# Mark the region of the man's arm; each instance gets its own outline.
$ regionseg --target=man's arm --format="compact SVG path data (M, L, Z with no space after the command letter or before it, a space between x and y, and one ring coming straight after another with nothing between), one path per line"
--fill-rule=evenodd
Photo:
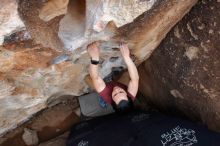
M129 93L133 95L135 97L137 93L138 89L139 81L139 77L137 69L134 63L130 57L130 52L128 47L126 46L128 45L122 44L120 46L120 50L124 60L127 66L130 78L130 80L128 85L128 89L127 89Z
M102 78L99 75L99 65L97 64L98 65L92 64L90 63L89 69L89 73L91 78L96 91L99 93L100 92L106 87L106 85ZM99 60L99 48L97 47L98 43L99 42L95 42L89 45L88 46L88 52L92 60L100 61Z

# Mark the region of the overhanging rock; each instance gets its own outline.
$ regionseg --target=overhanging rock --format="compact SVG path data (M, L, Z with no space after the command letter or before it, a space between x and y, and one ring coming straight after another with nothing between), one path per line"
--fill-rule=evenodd
M192 10L174 27L148 60L140 66L139 70L140 78L140 89L150 103L152 103L161 109L169 112L180 112L185 115L194 120L201 121L211 129L220 132L220 77L219 79L220 71L220 40L219 42L220 34L220 15L219 11L220 7L220 3L216 1L203 0L198 2Z
M103 78L111 74L113 70L124 70L125 66L118 50L118 41L125 41L128 45L132 52L137 65L149 57L153 50L157 47L168 32L191 8L198 0L171 0L145 1L141 0L137 1L124 0L116 1L93 1L101 3L100 5L87 2L83 0L71 0L68 4L68 11L64 16L50 17L51 20L46 22L39 17L39 12L46 4L41 1L35 0L19 0L19 13L24 23L34 42L32 45L24 43L19 45L15 44L1 47L0 64L0 73L2 92L1 96L0 113L1 117L0 124L2 134L22 123L35 113L41 110L47 106L46 102L48 98L59 95L66 94L77 96L81 95L90 91L89 84L91 81L88 76L89 57L85 48L87 44L96 40L101 40L101 61L100 70ZM63 52L70 56L69 62L63 62L53 65L49 63ZM141 11L134 9L139 7ZM9 117L7 113L12 113ZM35 45L37 43L42 45Z
M93 41L97 40L101 40L106 41L113 37L117 31L113 29L107 30L111 28L106 27L109 22L113 22L116 29L126 24L133 22L133 20L144 12L149 10L153 6L157 0L143 1L135 0L131 1L117 0L105 0L107 1L99 0L80 0L76 1L70 1L70 2L66 16L61 20L59 30L59 36L64 44L65 48L72 51L80 47L82 47Z

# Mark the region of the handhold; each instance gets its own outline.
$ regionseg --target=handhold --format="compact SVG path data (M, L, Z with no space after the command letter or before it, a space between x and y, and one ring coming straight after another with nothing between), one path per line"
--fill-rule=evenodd
M70 61L71 59L70 55L65 54L61 54L63 55L60 55L56 57L51 61L50 62L49 64L52 65L61 63L65 61Z

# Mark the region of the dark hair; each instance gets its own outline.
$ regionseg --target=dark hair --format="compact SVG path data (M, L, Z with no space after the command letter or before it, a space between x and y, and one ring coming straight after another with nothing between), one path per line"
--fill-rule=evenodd
M117 105L113 100L112 106L115 111L118 112L122 113L130 111L133 107L133 103L128 96L128 100L121 100Z

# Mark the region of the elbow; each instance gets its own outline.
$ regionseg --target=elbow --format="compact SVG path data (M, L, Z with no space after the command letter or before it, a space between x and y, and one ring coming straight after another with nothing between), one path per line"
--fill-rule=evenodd
M138 75L136 79L137 83L139 83L139 77Z
M139 80L139 74L137 74L137 80Z
M139 76L138 73L134 79L135 80L138 82L139 82Z
M137 83L138 85L139 81L139 76L135 76L137 77L131 78L131 81Z

